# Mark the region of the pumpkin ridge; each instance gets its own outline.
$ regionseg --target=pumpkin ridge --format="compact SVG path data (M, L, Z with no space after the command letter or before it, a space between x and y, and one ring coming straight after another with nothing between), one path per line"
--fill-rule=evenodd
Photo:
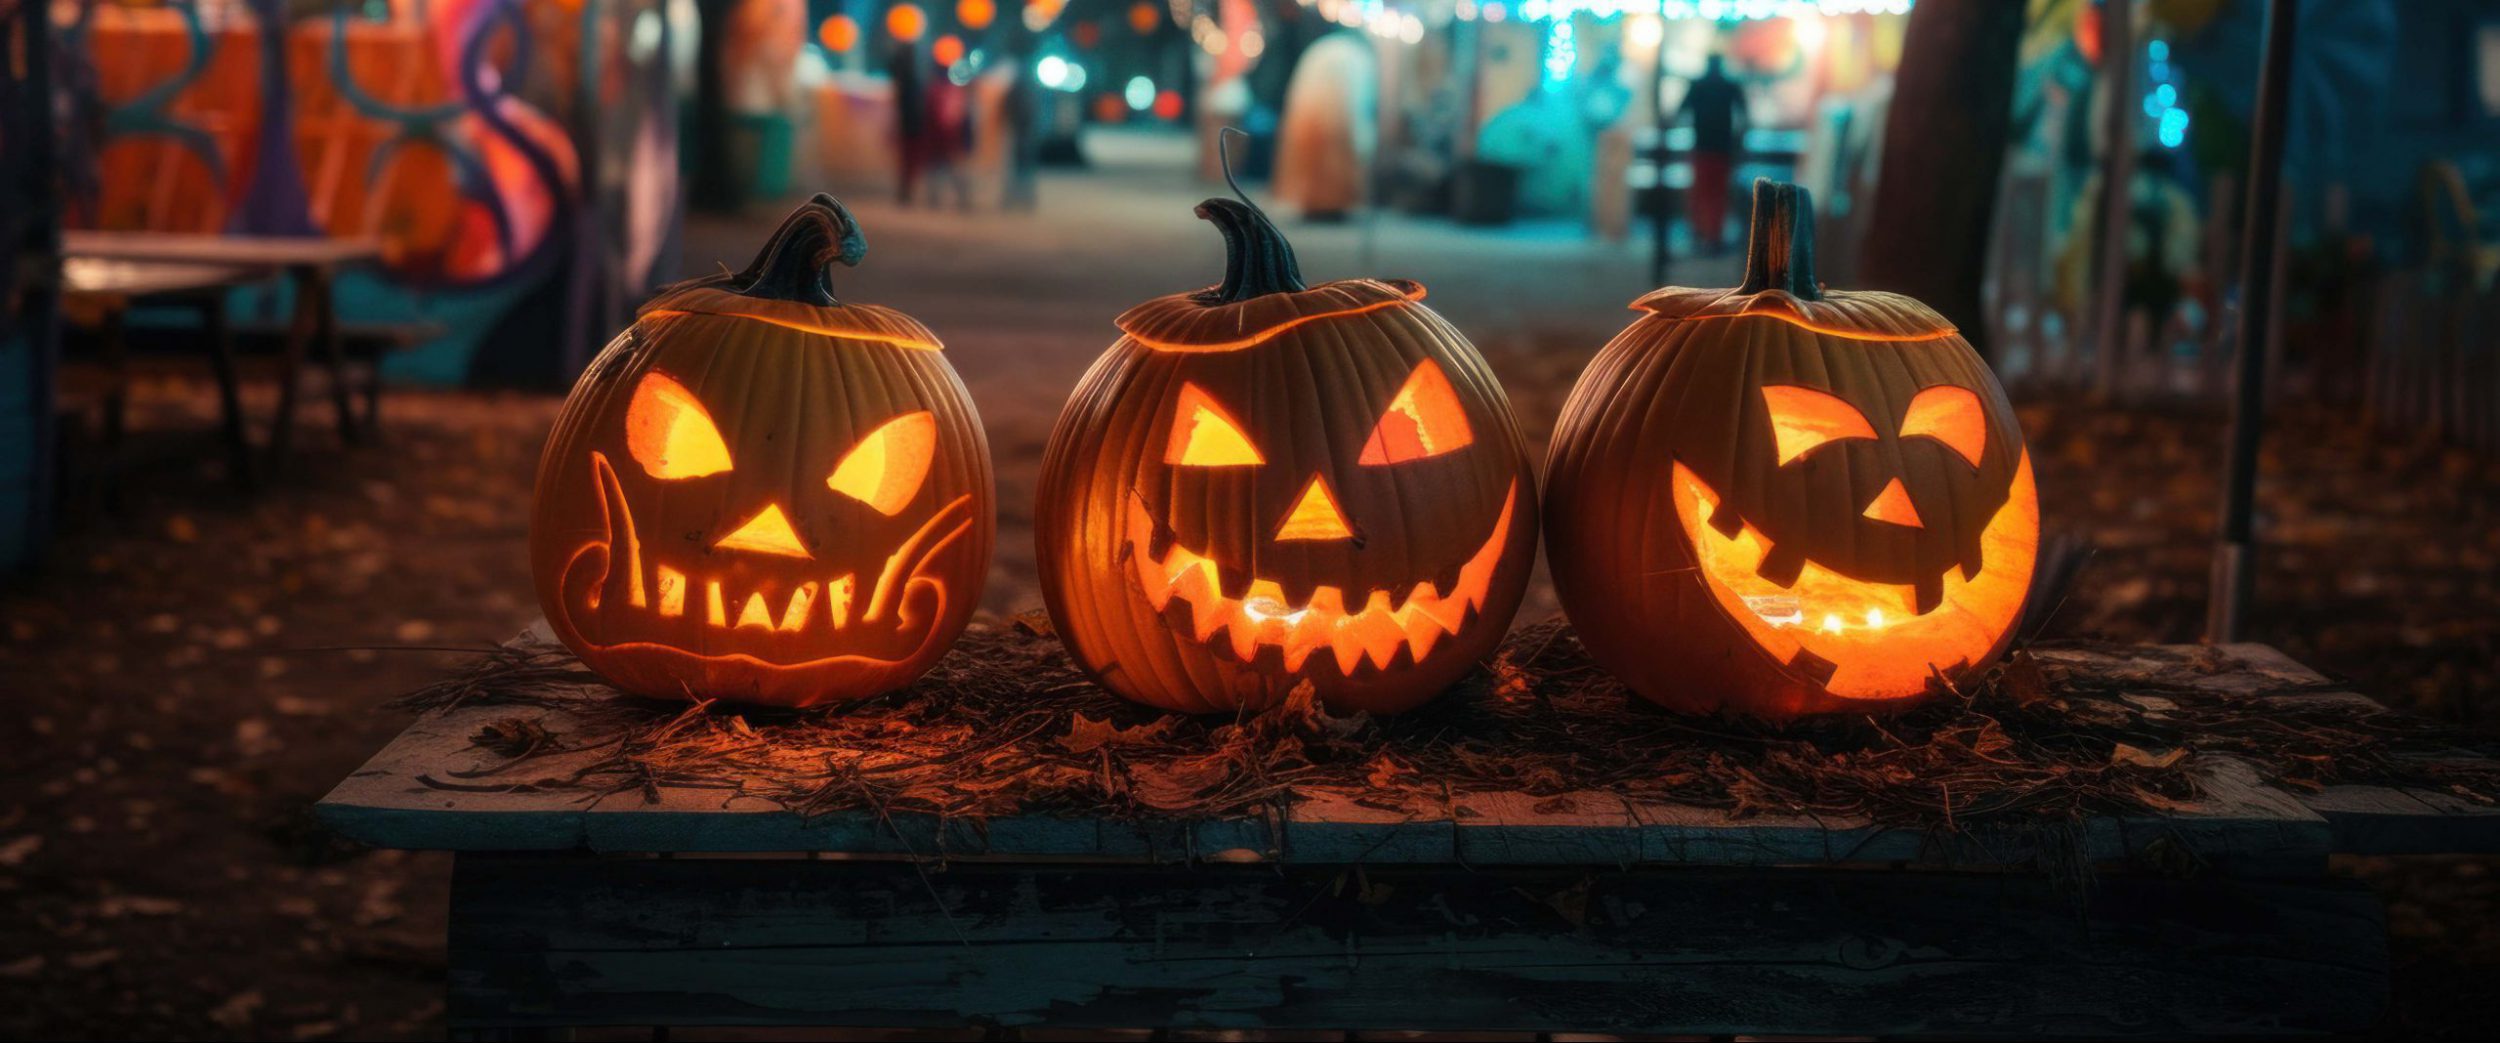
M1211 303L1200 295L1205 291L1166 295L1132 307L1115 319L1115 326L1142 346L1158 352L1225 352L1255 347L1305 324L1398 308L1424 300L1427 289L1417 281L1360 278L1334 281L1296 291L1268 295L1236 303Z
M712 285L667 291L642 306L637 318L709 316L750 320L800 332L915 350L943 351L943 343L918 319L884 306L863 304L823 307L762 298L750 298Z

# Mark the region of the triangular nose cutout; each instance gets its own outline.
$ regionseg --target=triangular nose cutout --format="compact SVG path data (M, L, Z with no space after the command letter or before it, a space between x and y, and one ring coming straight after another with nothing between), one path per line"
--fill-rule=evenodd
M1294 509L1283 521L1275 538L1278 542L1294 540L1338 540L1350 538L1352 534L1340 509L1324 478L1315 474L1300 497Z
M811 558L778 505L769 505L733 532L717 541L714 549L733 549L803 558Z
M1900 479L1895 478L1884 487L1862 513L1865 518L1911 528L1922 528L1923 524Z

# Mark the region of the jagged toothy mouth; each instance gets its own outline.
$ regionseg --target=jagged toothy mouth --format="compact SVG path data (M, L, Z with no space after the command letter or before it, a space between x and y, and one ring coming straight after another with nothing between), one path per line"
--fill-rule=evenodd
M821 649L823 632L856 632L868 644L892 644L893 635L928 634L945 611L945 584L928 573L938 556L973 528L972 495L965 494L943 506L895 549L863 596L858 575L847 572L794 581L767 581L742 590L729 587L720 577L658 561L647 561L623 488L604 454L592 452L594 478L601 497L605 535L577 549L565 572L567 601L610 632L616 624L629 625L640 641L588 642L600 648L646 645L684 650L717 647L734 638L749 646L724 654L776 666L800 666L822 661L801 655L775 656L775 647L804 637L809 648ZM934 600L935 609L924 614L913 594L923 590ZM585 558L598 556L597 575L586 574ZM682 636L683 646L651 639Z
M1730 534L1711 523L1722 497L1680 462L1673 464L1672 499L1698 568L1721 608L1775 659L1814 678L1827 692L1847 698L1896 698L1922 692L1932 675L1987 657L2007 631L2026 594L2037 548L2037 509L2026 452L2012 481L2013 494L1981 534L1981 563L1975 575L1949 568L1934 584L1889 584L1852 579L1805 558L1765 567L1782 555L1777 545L1749 523Z
M1130 493L1126 523L1127 557L1141 590L1157 613L1178 599L1189 607L1195 639L1211 645L1217 630L1228 631L1231 650L1243 662L1253 661L1262 647L1279 648L1285 670L1298 672L1314 652L1329 649L1340 673L1350 676L1365 662L1384 670L1403 649L1412 663L1422 661L1443 637L1456 634L1485 601L1517 508L1518 484L1515 478L1487 538L1460 567L1449 592L1429 580L1414 583L1400 598L1387 589L1371 590L1350 607L1341 587L1318 585L1302 605L1289 605L1282 585L1270 579L1252 577L1240 598L1225 595L1221 568L1212 558L1172 542L1160 556L1153 551L1158 525L1140 495Z

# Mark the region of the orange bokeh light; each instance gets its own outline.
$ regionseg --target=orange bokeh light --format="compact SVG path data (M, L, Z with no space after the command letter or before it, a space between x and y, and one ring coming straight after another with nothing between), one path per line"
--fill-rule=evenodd
M860 37L860 28L856 20L846 15L836 14L825 19L819 26L818 35L819 41L827 50L838 53L847 52L856 46Z
M981 30L989 26L995 18L996 10L994 0L959 0L956 9L958 20L966 30Z
M1155 3L1140 0L1128 9L1128 21L1133 30L1141 35L1151 34L1163 24L1163 10Z
M887 13L885 23L887 33L897 41L914 41L921 37L927 26L927 16L916 4L902 3L891 7Z
M932 45L932 57L942 67L951 67L964 58L966 48L962 40L954 34L946 34L937 38Z

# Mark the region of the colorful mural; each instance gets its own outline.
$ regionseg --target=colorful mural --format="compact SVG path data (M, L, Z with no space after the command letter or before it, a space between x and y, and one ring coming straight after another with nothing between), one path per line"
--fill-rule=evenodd
M674 169L657 158L674 153L675 126L666 61L669 27L659 0L387 0L304 4L275 0L171 0L69 6L63 37L78 132L71 134L72 227L375 238L385 246L383 267L342 282L348 321L429 321L456 333L392 360L396 376L432 381L549 382L571 374L632 299L664 276L674 227Z

